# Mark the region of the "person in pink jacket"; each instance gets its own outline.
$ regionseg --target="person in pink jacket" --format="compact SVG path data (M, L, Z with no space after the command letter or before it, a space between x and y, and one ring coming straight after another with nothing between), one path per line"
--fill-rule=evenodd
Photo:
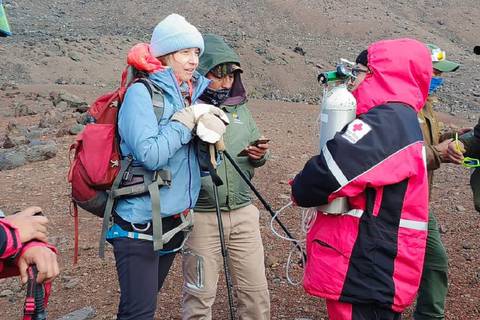
M429 51L423 43L410 39L398 39L375 42L359 55L355 69L359 75L354 84L352 92L357 101L357 117L330 140L317 156L311 158L292 182L292 197L297 204L303 207L313 207L326 204L339 197L347 197L350 211L342 215L325 214L318 212L316 219L307 236L307 257L304 276L304 288L310 294L325 298L330 319L339 320L351 320L400 319L401 312L413 302L419 286L424 259L428 220L428 185L422 133L417 118L417 113L425 103L432 74L432 64Z
M37 207L29 207L22 211L15 214L3 217L3 212L0 218L0 278L20 275L23 283L28 281L27 269L29 265L36 265L38 272L37 283L50 283L59 273L59 269L55 247L47 243L47 230L48 218L36 214L41 213L41 208Z
M47 243L47 229L48 219L41 215L42 209L39 207L28 207L22 211L5 217L4 213L0 209L0 278L20 275L22 283L26 283L28 279L27 268L31 265L36 265L38 271L37 280L38 283L50 283L59 273L59 268L57 260L57 252L56 248ZM2 4L2 0L0 0L0 37L4 37L11 36L9 24Z

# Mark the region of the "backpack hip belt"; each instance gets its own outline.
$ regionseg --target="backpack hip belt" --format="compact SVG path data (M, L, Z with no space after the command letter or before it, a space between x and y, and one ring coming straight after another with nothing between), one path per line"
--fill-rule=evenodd
M126 238L145 240L150 241L154 241L152 224L149 222L142 227L124 220L117 215L114 218L114 224L109 229L107 233L107 238L110 239L128 237ZM164 254L173 253L181 250L186 242L193 227L194 217L194 213L192 209L186 209L185 211L177 215L170 216L169 218L181 219L181 223L177 226L166 232L161 235L162 244L166 244L179 232L184 232L184 238L181 244L176 248L166 251L160 249L160 254Z
M159 188L163 186L169 186L171 183L171 172L167 170L149 171L142 167L135 167L131 165L133 160L130 156L122 160L121 169L114 181L109 192L104 214L99 249L99 256L104 259L105 243L109 227L113 224L112 217L112 213L116 200L121 197L138 196L148 192L150 196L152 208L152 222L153 232L152 239L154 246L154 252L163 249L163 244L168 242L175 234L185 228L189 228L188 219L182 220L182 229L175 228L163 235L160 201ZM120 236L120 230L117 230L116 237ZM124 235L130 238L139 238L130 236ZM193 215L191 219L193 221ZM175 230L173 234L171 232Z

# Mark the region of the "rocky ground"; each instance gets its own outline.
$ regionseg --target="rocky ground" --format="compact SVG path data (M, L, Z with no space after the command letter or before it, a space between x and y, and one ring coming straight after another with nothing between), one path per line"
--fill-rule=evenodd
M117 86L127 50L138 41L148 41L153 26L164 16L171 12L183 14L203 32L215 32L224 36L240 53L245 71L245 79L252 99L251 108L255 118L267 137L271 137L272 159L255 177L255 184L274 208L281 208L289 199L288 181L316 151L318 103L321 90L315 80L318 70L331 69L340 57L351 59L371 42L381 38L409 36L435 43L445 49L449 58L462 64L460 71L449 75L446 85L439 91L441 118L444 123L458 127L472 126L477 120L480 103L480 58L471 53L473 45L480 43L478 28L480 13L475 0L427 1L340 1L322 0L254 1L143 1L129 2L108 0L48 1L5 0L5 4L15 36L0 40L0 207L8 213L32 204L40 204L51 221L50 238L60 248L62 273L55 284L49 308L51 319L88 305L96 309L94 319L114 319L119 294L111 251L104 262L97 257L99 219L81 211L80 263L72 266L73 240L73 220L69 214L69 192L66 176L69 161L68 148L81 128L82 113L94 97ZM450 262L450 289L447 301L447 319L480 319L480 217L473 208L468 182L468 169L446 164L437 174L432 199L432 207L439 221ZM268 212L262 211L262 230L266 251L266 264L272 300L272 319L326 319L324 303L305 294L302 288L288 285L285 276L285 262L291 246L271 234ZM179 319L181 277L178 258L159 298L157 319ZM24 294L16 279L0 281L0 319L18 319ZM299 237L300 210L288 209L282 218ZM216 319L226 319L226 293L221 282L215 310ZM291 270L295 279L301 276L301 269L294 265Z

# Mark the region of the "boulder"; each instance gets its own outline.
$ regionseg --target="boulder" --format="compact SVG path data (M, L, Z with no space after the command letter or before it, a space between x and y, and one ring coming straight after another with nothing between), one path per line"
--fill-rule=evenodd
M85 109L84 113L88 107L88 103L79 97L67 92L51 92L50 96L54 105L56 106L62 102L62 101L66 103L68 107L68 108L80 111Z
M64 116L61 111L51 109L49 110L48 110L42 115L38 125L41 128L49 128L57 126L63 122L64 118Z
M13 169L21 166L27 163L26 156L24 152L16 151L12 151L2 152L0 149L0 171Z
M31 109L28 105L16 103L14 107L14 116L17 117L28 116L37 114L37 112Z
M51 158L55 157L58 151L57 145L53 142L49 141L50 142L37 142L33 144L26 146L25 151L25 157L28 162L33 162L47 160Z

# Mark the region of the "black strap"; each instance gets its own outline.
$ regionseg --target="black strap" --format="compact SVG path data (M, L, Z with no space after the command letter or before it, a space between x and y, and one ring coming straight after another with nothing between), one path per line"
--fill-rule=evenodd
M131 167L125 171L122 178L121 186L111 191L113 198L116 198L126 196L132 196L141 195L149 191L148 187L152 182L156 182L158 187L165 186L169 186L171 183L171 173L169 170L149 171L142 167ZM135 177L142 177L140 179L131 180ZM133 181L133 183L129 184L130 181Z
M113 191L119 188L122 178L125 172L130 166L133 160L130 156L125 159L122 159L121 164L121 168L118 174L113 183L109 193L105 209L104 214L101 233L99 247L99 255L103 260L105 251L105 243L106 239L107 231L111 222L111 218L113 209L115 205L115 199Z

